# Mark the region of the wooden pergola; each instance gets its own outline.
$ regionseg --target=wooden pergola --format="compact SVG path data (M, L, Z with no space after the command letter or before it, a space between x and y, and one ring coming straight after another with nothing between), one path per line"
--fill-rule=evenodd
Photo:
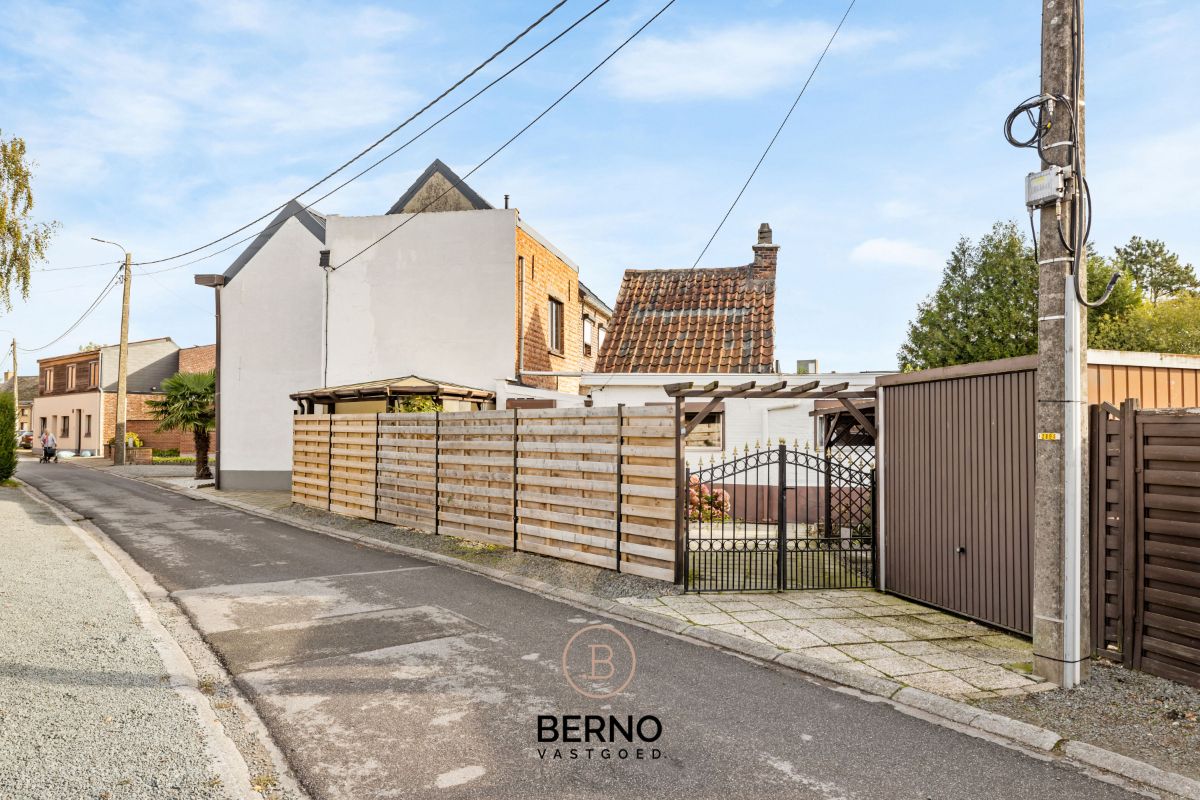
M791 386L787 380L759 386L757 381L752 380L738 385L722 388L717 380L698 387L692 382L675 383L664 386L667 395L675 399L678 408L686 398L699 398L710 400L683 428L682 433L686 437L712 413L723 400L730 399L837 399L858 424L874 438L876 432L873 424L854 401L875 397L875 389L850 390L848 381L823 385L818 379Z

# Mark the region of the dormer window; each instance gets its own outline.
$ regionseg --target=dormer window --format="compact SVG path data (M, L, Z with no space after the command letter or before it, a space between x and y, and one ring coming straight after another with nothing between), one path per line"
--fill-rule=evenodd
M583 321L583 347L585 356L591 356L593 347L594 323L590 316L584 314Z

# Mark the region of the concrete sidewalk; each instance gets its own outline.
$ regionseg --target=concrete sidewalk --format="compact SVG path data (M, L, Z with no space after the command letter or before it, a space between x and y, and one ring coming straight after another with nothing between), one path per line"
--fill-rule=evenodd
M223 800L250 796L248 776L231 745L223 749L214 717L201 718L202 700L190 703L177 687L178 663L166 663L163 650L164 631L150 629L135 607L141 599L102 551L98 552L47 508L16 487L0 487L0 656L0 797L54 800L70 797ZM234 769L219 763L232 758Z

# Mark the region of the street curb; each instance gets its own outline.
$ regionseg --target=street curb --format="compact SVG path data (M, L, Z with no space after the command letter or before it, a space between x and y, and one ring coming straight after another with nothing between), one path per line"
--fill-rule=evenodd
M25 496L46 509L79 540L121 590L142 627L147 633L168 677L168 685L196 715L199 733L210 758L213 771L230 794L243 800L261 800L262 794L253 790L249 767L241 752L227 733L199 687L199 678L191 661L160 619L136 580L125 568L120 559L110 552L107 537L99 538L70 518L61 505L22 480L19 489Z
M171 491L194 500L205 501L327 536L483 575L497 582L691 640L761 662L774 665L885 700L898 710L940 724L1005 742L1080 766L1109 774L1189 800L1200 800L1200 782L1097 746L1067 739L1056 732L892 681L856 671L792 651L785 651L722 631L692 624L642 609L445 555L347 532L317 523L295 519L232 499L206 494L139 477L116 475Z

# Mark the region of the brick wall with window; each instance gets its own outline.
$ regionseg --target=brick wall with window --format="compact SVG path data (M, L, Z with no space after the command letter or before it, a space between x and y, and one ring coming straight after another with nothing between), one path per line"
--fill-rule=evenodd
M518 352L516 356L517 371L521 370L520 344L524 342L524 371L585 371L593 368L598 351L599 325L607 325L607 316L582 302L577 271L522 228L518 227L516 233L517 320ZM527 385L573 393L579 392L579 379L526 375L523 380ZM593 324L591 354L585 352L585 315L591 318ZM522 285L524 289L523 321L520 292Z

